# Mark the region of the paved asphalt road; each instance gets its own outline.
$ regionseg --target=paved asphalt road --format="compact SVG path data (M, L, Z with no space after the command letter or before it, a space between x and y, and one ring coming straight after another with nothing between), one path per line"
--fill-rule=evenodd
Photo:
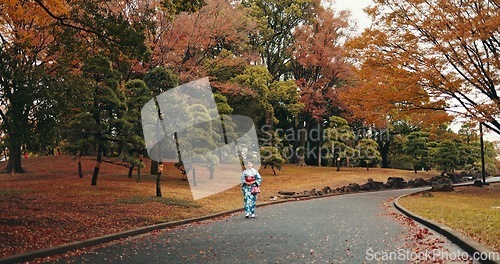
M222 219L181 227L151 235L144 235L136 239L98 249L72 258L59 260L62 263L70 262L83 263L112 263L116 262L133 263L363 263L374 252L387 252L396 251L406 243L404 236L409 230L392 219L384 209L384 201L415 190L404 190L362 193L329 197L318 199L280 204L258 208L256 219L244 219L242 212Z
M242 212L225 218L185 226L166 231L160 231L155 234L147 234L125 242L114 244L74 257L58 260L62 263L70 262L83 263L207 263L375 263L367 260L377 252L395 252L409 242L405 236L410 230L389 216L383 204L388 200L404 194L417 191L414 189L400 190L351 194L280 204L258 208L256 219L244 219ZM446 240L443 246L456 252L460 249ZM489 182L500 181L498 177L489 179ZM384 264L392 261L383 261ZM394 264L402 261L393 261Z

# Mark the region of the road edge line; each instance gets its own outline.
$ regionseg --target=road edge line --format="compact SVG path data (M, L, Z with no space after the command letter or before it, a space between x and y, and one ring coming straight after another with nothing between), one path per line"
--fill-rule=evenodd
M203 221L226 216L243 211L243 208L235 209L199 217L170 222L161 223L124 231L117 233L111 234L79 241L76 241L52 247L35 250L8 256L0 257L0 264L5 263L13 263L26 262L41 258L63 254L67 252L79 249L91 247L100 245L121 239L132 237L148 233L153 231L180 226ZM335 193L316 196L304 197L265 202L256 205L259 207L263 207L277 204L300 201L304 201L322 198L326 198L341 195L346 195L359 193L363 192L352 192L350 193ZM396 200L410 194L408 194L396 198L396 199L393 203L396 208L401 211L395 204ZM488 263L500 264L499 262L490 262ZM411 194L415 194L423 191L418 191ZM369 192L379 192L377 191L366 191Z
M228 215L241 211L243 209L234 209L227 211L213 214L200 217L181 220L172 222L168 222L151 225L107 235L87 239L68 243L52 247L40 249L23 253L0 258L0 263L11 263L26 262L40 258L43 258L61 254L78 249L95 246L126 238L132 237L144 234L157 230L180 226L216 218Z
M244 208L235 209L226 211L199 217L170 222L161 223L142 227L134 229L106 235L68 243L51 247L26 252L18 254L0 257L0 264L7 263L15 263L26 262L38 259L62 254L79 249L96 246L115 241L148 233L154 231L169 228L181 226L189 224L227 216L244 210ZM307 200L305 199L287 199L275 201L265 202L257 205L257 207L261 207L301 200ZM315 197L314 198L326 197L326 195Z

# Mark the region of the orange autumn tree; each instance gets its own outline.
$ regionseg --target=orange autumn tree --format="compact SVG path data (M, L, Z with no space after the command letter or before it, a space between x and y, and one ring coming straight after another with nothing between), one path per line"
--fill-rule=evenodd
M384 112L384 107L388 107L392 110L398 110L395 103L407 96L402 110L410 110L425 113L419 110L433 109L446 110L468 119L482 122L493 131L500 135L500 100L498 94L500 56L499 58L500 38L500 6L497 1L485 0L469 0L451 1L433 0L429 1L413 0L376 0L375 5L367 10L374 20L373 27L352 43L352 52L364 61L360 72L366 100L379 101L374 109L379 109L378 113ZM378 80L388 80L395 84L400 84L407 87L392 91L394 86L381 84ZM373 94L368 94L370 88L374 89ZM387 93L382 98L381 93ZM381 100L370 99L376 97ZM363 93L359 87L358 92Z
M397 64L378 50L364 49L361 53L356 47L364 47L367 38L372 37L378 41L384 42L378 35L369 36L366 31L361 37L350 42L347 46L352 52L351 56L355 57L363 62L355 72L354 79L349 86L340 89L339 96L340 100L350 112L352 120L362 120L365 126L371 128L374 137L377 141L382 160L382 167L389 167L388 155L393 138L388 133L396 133L395 128L399 124L406 123L418 127L426 127L451 121L450 117L444 110L445 101L441 100L432 101L430 96L418 82L418 76L397 66Z
M356 58L359 63L355 75L349 87L344 88L340 93L340 98L350 110L354 119L361 119L377 128L385 128L393 122L399 120L407 120L412 122L416 125L423 125L447 121L447 115L444 110L446 102L442 99L431 100L431 96L421 83L419 75L401 66L402 61L397 58L393 58L389 50L380 48L377 44L382 45L388 41L388 36L380 31L372 30L366 30L362 35L349 41L346 46L351 57Z
M300 102L304 105L304 109L299 115L299 149L305 149L306 135L305 131L309 131L317 123L320 129L324 121L334 114L338 114L339 102L337 96L336 88L343 86L352 73L352 68L344 51L343 45L351 30L348 21L350 14L346 11L342 11L337 14L332 9L324 9L318 5L315 10L317 13L310 23L298 26L294 32L295 42L291 48L292 60L291 66L293 75L300 90ZM299 157L298 161L299 165L305 165L304 155L298 153ZM321 152L317 153L317 164L321 166ZM323 145L320 138L319 146Z

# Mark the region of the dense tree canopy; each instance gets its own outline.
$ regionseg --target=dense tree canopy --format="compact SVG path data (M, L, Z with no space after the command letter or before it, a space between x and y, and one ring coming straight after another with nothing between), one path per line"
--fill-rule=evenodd
M393 101L391 96L403 96L408 98L406 107L413 109L444 109L457 113L466 118L482 122L493 131L500 134L500 124L498 120L500 113L500 100L498 94L500 57L499 52L500 43L499 39L500 7L497 1L483 0L443 1L435 0L431 1L409 0L404 1L390 0L376 0L374 6L367 11L374 19L373 27L365 32L355 43L355 52L361 57L364 64L363 71L368 71L366 83L372 83L371 87L377 87L382 82L389 82L401 83L400 88L396 85L384 85L381 89L397 89L389 97L389 103ZM428 96L434 100L426 102ZM378 70L378 75L370 71ZM409 88L405 95L405 87Z
M284 161L301 164L333 165L338 157L345 165L378 166L414 169L431 166L445 170L478 168L478 138L475 126L479 122L500 135L498 85L500 9L497 2L489 0L464 0L460 1L378 0L367 11L374 20L374 25L353 39L349 13L335 4L324 6L320 0L254 0L232 1L225 0L143 1L100 0L54 1L35 0L25 1L5 0L0 6L0 144L9 154L7 172L22 172L22 153L47 154L57 147L71 154L97 156L92 184L96 184L100 163L109 158L133 168L141 168L140 155L145 153L139 109L151 98L183 83L205 76L209 77L220 114L238 114L252 117L256 124L262 147L264 165L279 167ZM455 113L471 122L457 134L448 129ZM208 146L221 142L200 130L200 142ZM488 171L494 171L492 145L487 143ZM198 115L185 118L198 118L207 114L202 105L192 105ZM212 171L218 160L207 156L203 164ZM224 126L229 137L233 128L229 117ZM192 146L194 152L206 151L201 147Z

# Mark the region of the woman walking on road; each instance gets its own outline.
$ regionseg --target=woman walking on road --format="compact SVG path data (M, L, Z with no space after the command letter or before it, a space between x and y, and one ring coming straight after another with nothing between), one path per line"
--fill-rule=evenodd
M244 198L245 217L248 218L250 217L253 218L255 217L255 212L257 196L260 191L260 187L262 180L262 178L258 171L254 168L252 162L248 161L246 165L246 169L243 172L241 176L242 189Z

